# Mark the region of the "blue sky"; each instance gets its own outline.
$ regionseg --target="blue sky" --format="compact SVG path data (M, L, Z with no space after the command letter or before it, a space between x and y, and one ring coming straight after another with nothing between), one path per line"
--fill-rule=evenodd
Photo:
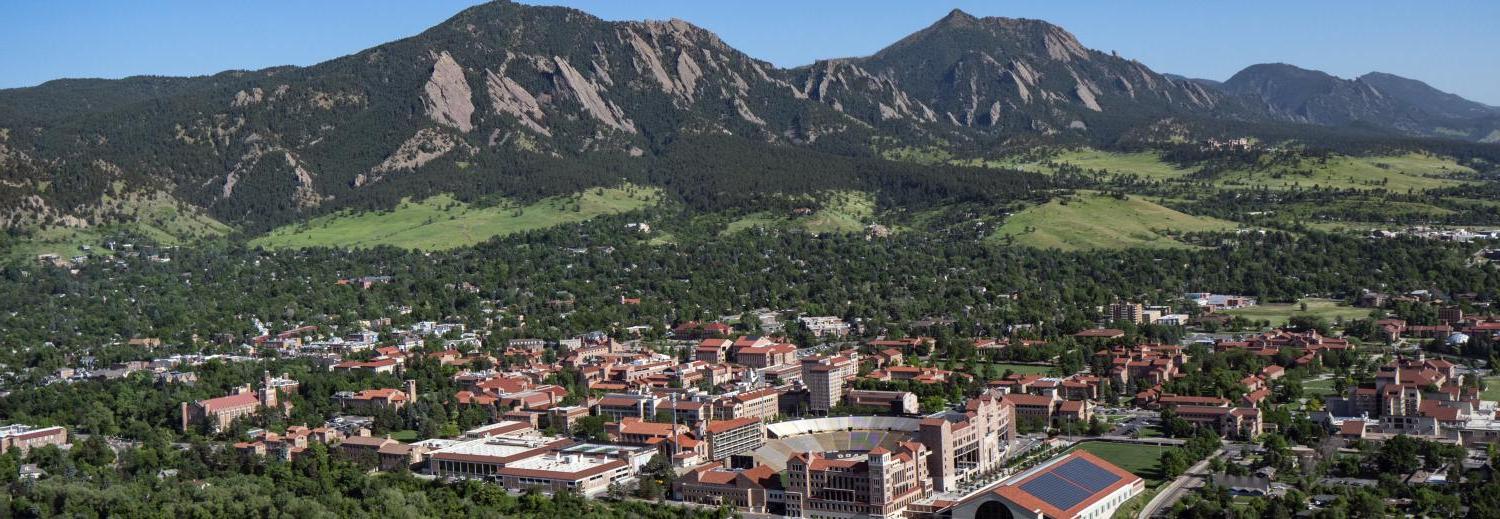
M1223 80L1250 63L1285 62L1350 78L1375 69L1414 78L1475 100L1500 106L1500 3L1465 0L1434 2L1256 0L1251 2L1167 1L1019 1L763 0L753 1L677 0L557 0L545 3L573 6L610 20L682 18L718 33L726 42L751 55L784 66L806 64L817 58L866 55L934 21L956 7L975 15L1041 18L1065 27L1088 46L1138 59L1157 71ZM61 77L120 77L139 74L200 75L227 69L254 69L283 64L308 65L416 33L477 2L470 0L259 0L255 2L164 0L0 0L0 88L26 86Z

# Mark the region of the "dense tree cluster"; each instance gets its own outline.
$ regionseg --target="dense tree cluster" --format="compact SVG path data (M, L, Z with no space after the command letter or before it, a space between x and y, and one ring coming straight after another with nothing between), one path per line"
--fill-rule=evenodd
M10 517L308 517L348 517L585 518L726 519L734 514L727 509L688 509L636 501L604 501L564 493L548 496L532 491L516 496L497 486L477 481L456 483L419 479L405 472L371 475L362 466L333 457L321 444L312 443L306 455L291 463L244 458L227 448L196 444L183 451L160 444L125 449L119 467L111 467L103 457L109 450L97 451L88 440L74 444L98 455L74 452L64 459L56 448L37 449L28 460L55 474L89 474L85 477L48 478L32 483L16 482L14 470L7 471L6 492L0 499L0 513ZM14 458L0 456L0 468L13 467Z

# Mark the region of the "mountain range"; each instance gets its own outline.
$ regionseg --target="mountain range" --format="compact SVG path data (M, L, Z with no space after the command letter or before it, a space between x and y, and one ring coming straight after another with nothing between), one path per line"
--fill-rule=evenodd
M91 225L129 218L128 201L163 200L252 232L341 208L381 208L405 197L445 192L494 193L515 197L539 196L630 178L676 182L668 171L713 169L715 146L733 146L737 153L776 157L792 149L825 157L871 158L888 148L934 148L962 154L1048 141L1108 144L1135 130L1171 120L1361 128L1387 134L1489 142L1500 140L1500 109L1462 99L1414 80L1376 72L1350 81L1288 65L1254 65L1221 83L1162 74L1137 61L1087 48L1061 27L1036 20L973 16L958 10L868 57L824 60L785 70L735 50L712 33L684 21L610 22L577 10L498 1L473 7L420 34L312 66L224 72L203 78L135 77L118 80L69 79L0 92L0 226Z
M1252 65L1215 87L1222 92L1243 97L1259 103L1274 119L1333 126L1361 123L1413 135L1456 138L1486 142L1500 141L1500 109L1464 99L1456 95L1440 91L1422 82L1386 73L1372 72L1351 80L1342 79L1322 72L1279 63Z

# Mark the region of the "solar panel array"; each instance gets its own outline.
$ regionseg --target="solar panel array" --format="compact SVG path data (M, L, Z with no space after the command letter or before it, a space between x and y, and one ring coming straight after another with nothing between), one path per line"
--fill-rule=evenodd
M1022 490L1061 510L1068 510L1089 497L1092 493L1049 472L1044 473L1021 485Z
M1117 475L1084 459L1074 459L1053 470L1054 473L1083 487L1091 493L1097 493L1122 479Z
M1119 481L1121 477L1084 459L1073 459L1061 465L1053 467L1021 485L1020 489L1061 510L1068 510Z

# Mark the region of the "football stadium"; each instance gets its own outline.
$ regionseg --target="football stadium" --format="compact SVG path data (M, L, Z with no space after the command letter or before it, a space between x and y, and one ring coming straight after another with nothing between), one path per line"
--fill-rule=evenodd
M919 418L874 416L851 416L807 419L767 424L767 442L751 454L756 462L770 466L779 472L783 470L789 457L796 453L816 452L868 451L877 448L895 449L900 442L914 440L921 422Z

